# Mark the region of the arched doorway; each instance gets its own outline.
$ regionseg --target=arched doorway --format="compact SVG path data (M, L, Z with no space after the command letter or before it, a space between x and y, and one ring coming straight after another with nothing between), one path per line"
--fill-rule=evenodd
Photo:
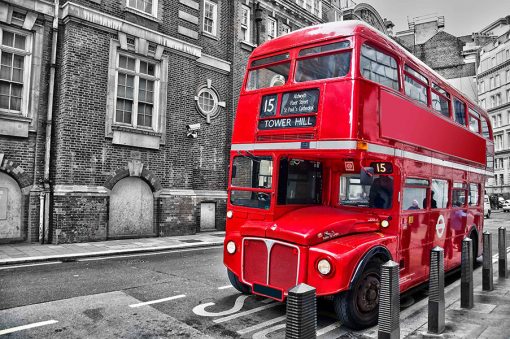
M21 190L17 182L7 174L0 172L0 240L7 239L18 239L22 237L21 217L22 209L22 195Z
M118 237L126 237L149 236L155 235L153 220L153 194L148 184L138 177L126 177L117 182L111 191L110 202L108 236L113 238Z

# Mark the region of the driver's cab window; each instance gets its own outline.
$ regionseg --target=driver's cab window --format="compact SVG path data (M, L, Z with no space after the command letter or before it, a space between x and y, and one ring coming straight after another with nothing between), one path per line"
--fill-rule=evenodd
M230 202L234 205L255 208L269 209L271 198L270 190L272 187L272 180L273 162L270 157L259 157L250 153L245 155L236 156L233 161L232 169L231 184L232 188L230 194Z
M393 177L386 175L373 175L373 180L371 184L362 184L360 174L345 174L340 177L339 204L347 206L368 207L375 208L388 209L392 207L393 189Z
M322 200L322 166L321 162L301 159L290 159L284 158L280 160L278 188L278 205L297 204L320 204Z

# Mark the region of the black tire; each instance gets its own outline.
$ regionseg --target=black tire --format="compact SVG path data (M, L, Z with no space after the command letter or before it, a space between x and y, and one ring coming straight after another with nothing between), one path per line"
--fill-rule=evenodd
M229 280L233 287L243 294L251 294L251 290L250 286L243 283L242 283L234 273L227 269L227 272Z
M360 277L355 281L351 289L336 295L334 299L334 307L337 315L342 324L354 330L359 330L374 326L378 323L379 294L380 290L380 277L381 263L377 261L373 261L368 263Z
M476 268L477 263L478 251L478 242L476 233L473 230L470 234L469 238L472 240L473 265L473 269Z
M486 218L489 219L490 219L490 217L491 211L489 210L486 215Z

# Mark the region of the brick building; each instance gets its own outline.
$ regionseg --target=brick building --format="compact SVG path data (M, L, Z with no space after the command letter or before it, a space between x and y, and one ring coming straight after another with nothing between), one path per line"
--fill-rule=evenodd
M488 180L486 187L487 194L502 196L506 199L510 199L510 16L506 16L492 23L477 34L489 42L480 45L480 60L477 75L479 104L488 111L493 126L495 154L494 169L494 177Z
M71 0L53 4L44 0L0 0L0 241L79 242L120 238L177 235L224 228L228 159L232 121L248 55L258 43L296 29L321 22L361 17L384 30L387 26L374 9L367 5L337 0Z
M445 21L443 16L426 16L415 18L409 22L409 29L404 31L396 32L395 39L403 46L441 75L452 85L461 91L471 99L476 101L476 60L477 48L473 43L473 39L471 35L456 37L444 31Z

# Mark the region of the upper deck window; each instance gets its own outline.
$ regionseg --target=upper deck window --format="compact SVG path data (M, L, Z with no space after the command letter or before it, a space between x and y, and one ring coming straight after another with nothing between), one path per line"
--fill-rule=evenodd
M289 53L285 53L265 58L251 61L251 67L260 67L249 71L248 75L248 79L246 87L247 90L253 90L270 87L281 86L287 82L290 70L290 61L284 61L289 59ZM259 66L268 65L265 67L261 67Z
M489 129L487 121L485 118L482 118L481 121L481 129L483 137L489 139L490 137Z
M470 108L469 109L469 126L470 130L476 133L480 133L480 114Z
M411 98L427 105L428 103L428 92L427 90L428 82L427 78L412 68L406 65L405 68L405 93Z
M450 99L449 101L450 96L448 92L447 92L439 86L433 82L431 93L431 98L432 108L446 117L450 116L449 108L450 104Z
M349 50L342 50L350 46L349 40L336 43L304 49L299 52L299 57L313 55L320 53L333 52L339 49L339 52L320 55L313 57L308 57L298 60L295 77L295 82L300 82L340 77L344 76L349 72L351 56L352 52Z
M391 88L397 90L399 89L398 78L397 63L396 59L385 53L375 49L373 47L363 44L361 50L361 54L360 71L363 77L370 80Z
M460 124L464 126L466 125L465 119L466 117L465 106L463 102L457 99L454 99L454 107L455 121Z

